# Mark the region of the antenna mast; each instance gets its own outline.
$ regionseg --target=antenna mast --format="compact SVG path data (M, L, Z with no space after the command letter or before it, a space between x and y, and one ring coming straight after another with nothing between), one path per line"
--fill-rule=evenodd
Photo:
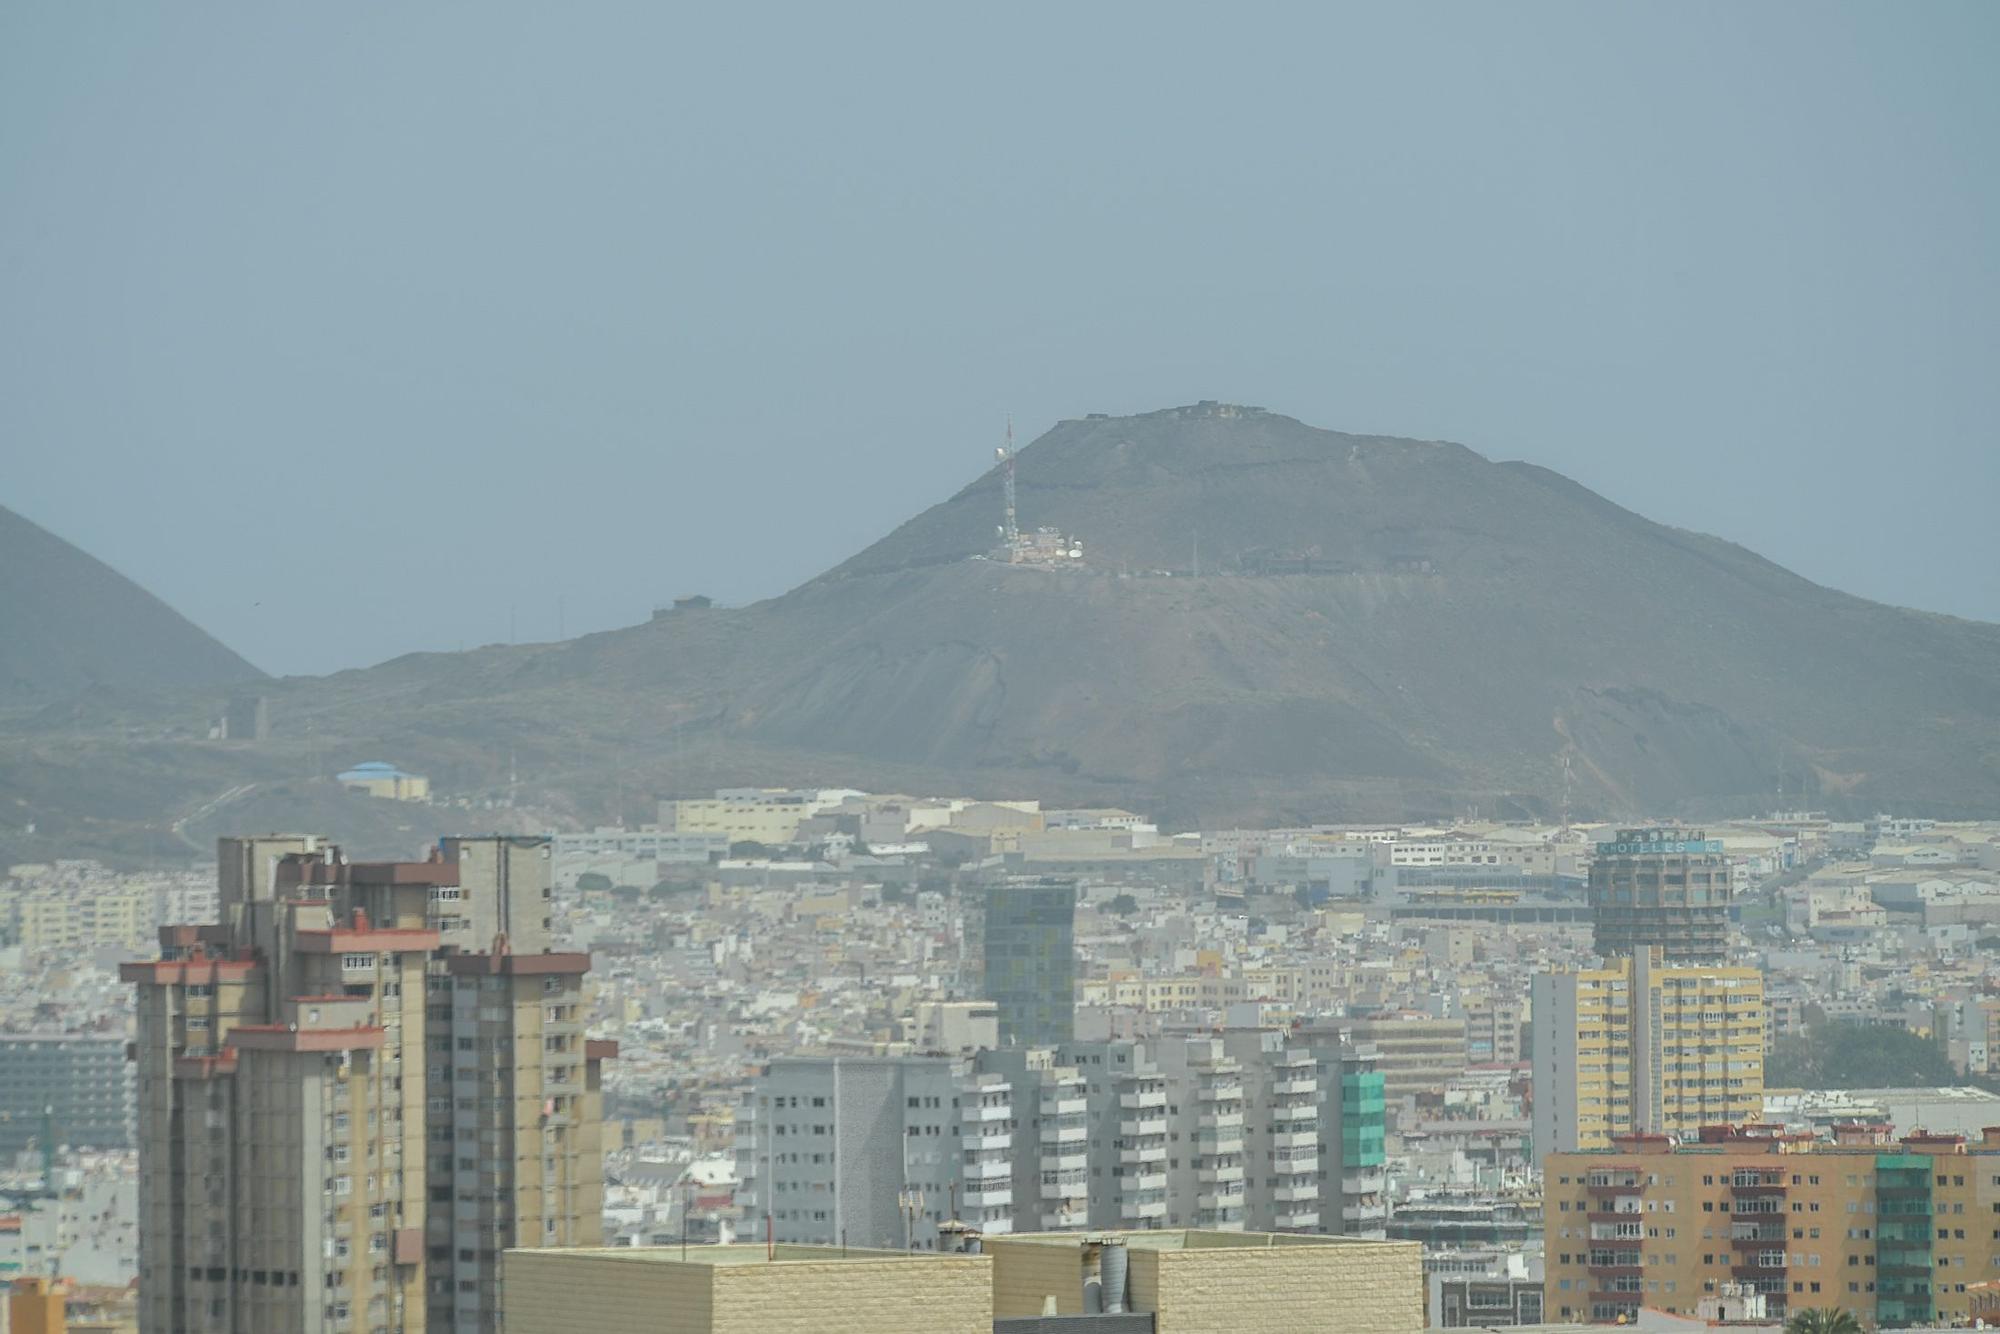
M1003 472L1004 520L1001 530L1002 537L1010 549L1017 541L1019 536L1016 507L1015 453L1013 444L1011 413L1007 417L1006 444L996 451L1001 462Z

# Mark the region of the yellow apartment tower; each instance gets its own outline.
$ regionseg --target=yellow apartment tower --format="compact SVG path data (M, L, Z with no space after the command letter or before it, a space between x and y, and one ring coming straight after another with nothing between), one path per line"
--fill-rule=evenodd
M1540 974L1533 980L1533 1132L1536 1155L1609 1147L1614 1137L1639 1133L1694 1135L1705 1126L1761 1119L1766 1025L1762 974L1755 968L1710 966L1667 967L1656 946L1633 956L1613 958L1600 968Z

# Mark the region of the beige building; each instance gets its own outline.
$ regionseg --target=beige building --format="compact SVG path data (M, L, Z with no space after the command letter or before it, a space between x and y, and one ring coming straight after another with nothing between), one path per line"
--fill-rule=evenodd
M683 833L725 834L731 843L748 842L778 846L796 841L801 823L838 801L838 796L810 790L768 789L725 789L712 798L662 800L659 804L659 823L662 830Z
M162 928L160 958L122 968L137 995L141 1327L147 1331L485 1330L497 1325L497 1254L527 1236L547 1245L594 1245L602 1236L598 1061L609 1052L584 1041L579 1022L587 956L547 952L542 839L449 840L427 863L353 864L313 835L220 840L220 924ZM486 953L443 949L447 918L497 921Z
M1763 978L1758 969L1708 966L1664 967L1656 946L1637 957L1614 958L1603 968L1541 974L1533 982L1534 1147L1537 1154L1606 1148L1616 1136L1638 1133L1696 1134L1705 1126L1758 1120L1762 1116L1765 1033Z
M809 1246L752 1245L554 1250L516 1249L504 1254L502 1274L507 1334L826 1334L992 1334L993 1301L992 1260L985 1255L931 1254Z
M428 801L430 796L429 780L424 776L407 773L385 762L371 761L337 775L337 781L350 791L380 799L419 802Z
M1446 1083L1463 1075L1468 1065L1466 1021L1462 1018L1437 1018L1418 1013L1395 1013L1341 1021L1355 1044L1375 1046L1379 1053L1379 1069L1384 1077L1386 1098L1392 1103L1406 1096L1440 1092Z
M14 935L23 949L30 954L88 951L103 946L139 946L154 929L158 894L157 888L134 880L117 880L92 886L88 893L78 893L68 887L26 885L13 897L12 910Z
M1286 1234L1160 1230L1135 1232L1051 1233L985 1238L982 1253L913 1253L792 1245L508 1251L503 1260L503 1286L508 1334L787 1334L981 1334L1030 1328L1043 1316L1072 1317L1097 1308L1151 1315L1154 1334L1235 1334L1246 1329L1284 1330L1289 1334L1414 1334L1425 1327L1420 1245Z
M992 1314L995 1320L1086 1312L1086 1288L1093 1286L1106 1310L1118 1297L1115 1274L1106 1282L1105 1253L1114 1246L1126 1253L1124 1309L1152 1314L1155 1334L1233 1334L1246 1329L1284 1330L1288 1334L1394 1334L1425 1329L1421 1244L1293 1234L1163 1230L1099 1234L1053 1233L990 1238L983 1244L993 1260Z

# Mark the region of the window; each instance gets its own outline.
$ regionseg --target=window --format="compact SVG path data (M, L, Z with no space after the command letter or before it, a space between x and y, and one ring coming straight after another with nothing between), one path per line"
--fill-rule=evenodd
M375 955L367 953L346 953L342 955L341 966L344 971L359 971L373 969L375 962Z

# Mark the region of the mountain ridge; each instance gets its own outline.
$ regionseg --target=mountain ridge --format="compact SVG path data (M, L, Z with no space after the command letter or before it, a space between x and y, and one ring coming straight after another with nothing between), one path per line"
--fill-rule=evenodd
M264 674L123 573L13 511L0 506L0 628L0 700L11 702L59 698L87 688L140 690L219 685L261 679Z
M221 779L290 773L315 756L392 759L473 800L527 795L584 819L649 819L651 796L724 784L853 783L885 790L960 791L1130 805L1174 823L1250 820L1439 818L1470 808L1549 816L1568 793L1576 814L1720 816L1800 800L1855 815L1900 805L1949 815L2000 809L2000 626L1872 603L1808 581L1739 544L1657 523L1537 464L1492 461L1462 445L1325 432L1265 411L1203 403L1131 417L1063 421L1015 456L1020 526L1075 535L1084 556L1047 570L994 560L1002 475L996 466L841 562L782 594L741 608L667 611L648 623L553 644L405 656L369 669L269 683L274 733L270 743L225 758L187 737L189 776L155 789L162 810L184 809ZM118 716L154 726L188 698ZM40 746L43 765L85 764Z

